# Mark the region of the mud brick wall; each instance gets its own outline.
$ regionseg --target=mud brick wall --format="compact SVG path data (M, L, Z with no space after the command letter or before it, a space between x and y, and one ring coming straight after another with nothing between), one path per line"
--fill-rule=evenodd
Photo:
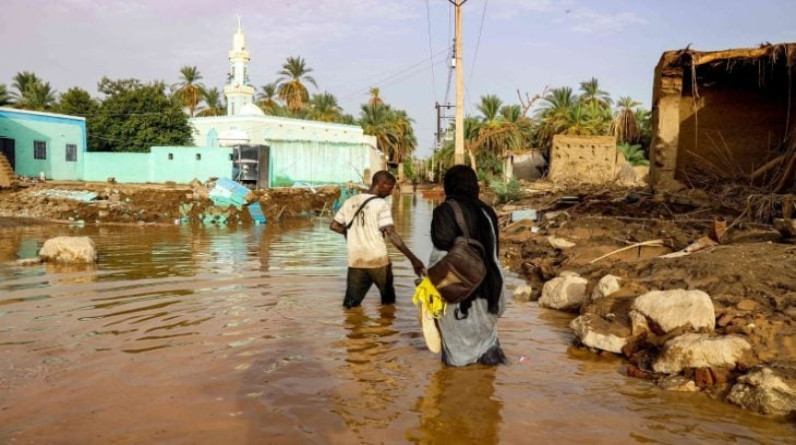
M623 160L616 149L616 144L614 136L575 136L555 135L550 153L549 178L554 181L576 181L582 183L602 184L614 180L617 170L617 164Z
M796 53L796 44L777 46L786 49L777 51L771 48L743 49L712 52L690 52L672 51L664 53L656 67L653 87L652 110L653 133L650 148L650 177L653 188L665 181L675 179L687 185L689 172L706 172L721 178L743 178L781 152L780 146L795 122L796 88L792 87L787 59Z

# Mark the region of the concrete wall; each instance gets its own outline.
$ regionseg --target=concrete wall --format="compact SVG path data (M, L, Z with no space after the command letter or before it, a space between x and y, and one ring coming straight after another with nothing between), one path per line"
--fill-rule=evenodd
M130 153L90 152L86 153L86 168L82 179L88 181L106 181L110 176L120 183L162 183L169 181L184 183L197 179L203 182L212 177L230 177L232 173L232 164L230 158L232 149L224 147L172 147L152 147L150 153Z
M0 137L13 139L15 143L14 158L14 170L18 175L37 176L43 171L47 178L56 179L75 180L81 177L84 167L86 148L86 127L84 118L50 113L36 112L6 108L0 108ZM46 145L46 159L34 159L34 141L44 141ZM66 161L66 144L74 144L77 148L77 158L76 162Z
M550 153L548 179L555 181L576 181L582 183L591 183L600 184L613 181L617 172L618 165L623 159L618 153L614 136L577 136L555 135Z
M281 186L299 182L318 184L362 182L367 170L372 173L381 168L379 157L371 155L376 144L375 137L364 135L361 127L355 126L269 116L252 116L229 116L194 118L190 120L194 130L194 142L198 145L214 143L217 135L233 132L246 135L248 144L262 144L270 147L270 161L269 165L271 186Z

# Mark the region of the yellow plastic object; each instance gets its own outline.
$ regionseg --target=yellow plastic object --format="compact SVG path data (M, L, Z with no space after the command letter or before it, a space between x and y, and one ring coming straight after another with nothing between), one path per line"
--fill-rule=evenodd
M417 306L421 304L423 308L435 318L440 318L447 308L447 304L443 299L435 287L431 282L429 277L425 277L418 285L413 297L413 304Z
M420 307L419 316L422 328L425 344L432 353L440 353L442 346L442 341L441 336L436 324L435 318L439 318L444 312L447 305L428 278L427 277L419 283L413 298L413 303Z

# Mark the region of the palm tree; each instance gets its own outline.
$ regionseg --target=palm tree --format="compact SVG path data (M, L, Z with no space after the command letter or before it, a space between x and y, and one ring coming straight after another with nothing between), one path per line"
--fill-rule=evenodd
M500 159L508 150L516 150L520 148L522 140L521 130L515 121L519 120L520 110L512 107L502 107L502 101L495 95L481 96L481 103L477 105L477 109L482 113L482 119L474 130L469 149L471 156L470 161L472 169L477 170L477 160L491 159L494 168L495 161ZM512 117L514 121L506 119L506 115Z
M4 84L0 84L0 106L4 106L12 104L12 101L11 96L7 90L6 85Z
M372 87L369 89L369 93L370 97L368 103L373 106L383 105L383 101L380 96L380 89L377 87Z
M192 118L202 98L202 91L204 87L199 81L203 78L199 72L196 66L183 66L180 70L181 78L178 84L177 94L183 105L189 110L189 114Z
M289 111L296 114L309 100L309 93L303 82L308 82L317 88L316 80L307 74L313 71L311 68L307 67L304 59L300 57L288 57L286 62L278 73L280 77L277 79L278 85L278 93L279 97L286 105Z
M538 121L537 130L537 136L541 144L549 147L553 135L561 133L567 130L570 126L572 110L578 102L578 97L570 87L562 87L551 90L542 100L542 104L536 115Z
M383 104L374 106L368 103L362 105L359 123L365 134L375 136L377 140L377 149L384 153L388 163L394 165L398 164L412 153L416 147L417 142L412 125L412 121L404 110L394 110L388 105Z
M12 86L16 91L11 93L12 98L16 101L21 100L29 86L31 85L40 83L41 81L33 72L23 71L24 72L19 72L13 77L13 81Z
M612 134L616 137L618 143L632 143L638 140L639 136L639 130L636 116L632 108L642 105L629 97L621 97L617 103L618 109L616 115L611 123L610 130Z
M274 110L279 106L277 99L277 82L273 82L265 85L261 86L261 91L256 95L257 105L267 114L274 114Z
M205 88L201 88L201 95L206 107L200 110L197 115L202 117L209 116L220 116L226 114L226 108L223 102L222 96L218 88L214 87L209 89Z
M336 97L330 93L324 92L325 93L313 95L309 103L309 117L312 119L325 122L339 122L342 116L342 110L338 104Z
M580 96L580 101L587 104L594 103L603 107L610 108L612 101L609 93L600 89L598 80L593 77L587 81L580 82L580 91L582 92Z
M51 110L57 103L56 91L51 88L49 82L39 82L27 84L21 98L16 101L16 107L24 109L42 111Z

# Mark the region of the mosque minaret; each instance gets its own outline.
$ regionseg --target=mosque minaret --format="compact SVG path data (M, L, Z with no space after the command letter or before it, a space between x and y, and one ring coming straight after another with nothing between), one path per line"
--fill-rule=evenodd
M248 74L248 67L250 59L250 54L246 47L245 36L242 30L239 15L238 20L238 27L233 37L233 44L232 49L229 53L230 71L228 78L228 82L224 88L227 104L227 115L232 116L239 115L243 111L245 106L253 102L255 90L250 84Z

